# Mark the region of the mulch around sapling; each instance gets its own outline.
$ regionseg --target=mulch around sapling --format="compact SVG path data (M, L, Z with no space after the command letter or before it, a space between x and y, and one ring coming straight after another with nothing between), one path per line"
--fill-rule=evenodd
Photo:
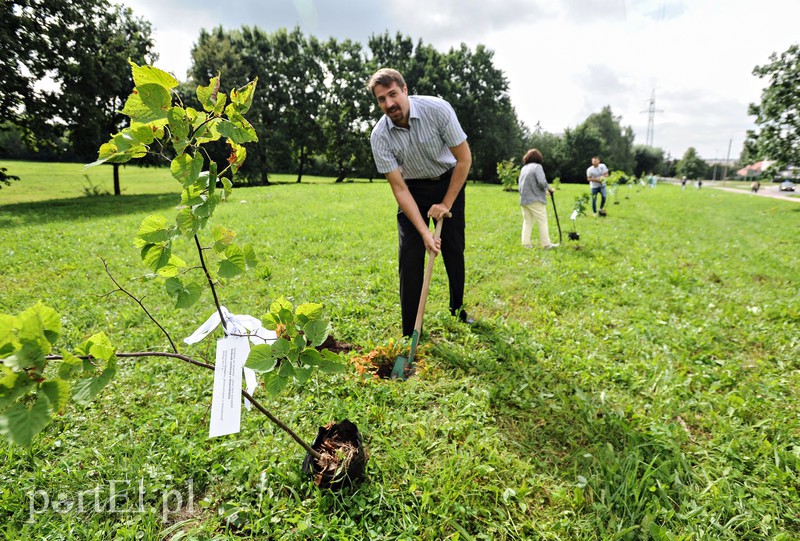
M406 342L402 341L397 343L391 342L387 344L378 346L367 352L360 351L349 358L360 375L370 377L374 379L391 379L391 373L399 356L408 356L410 348ZM425 346L418 346L414 361L414 372L418 374L423 371L425 366L426 350Z

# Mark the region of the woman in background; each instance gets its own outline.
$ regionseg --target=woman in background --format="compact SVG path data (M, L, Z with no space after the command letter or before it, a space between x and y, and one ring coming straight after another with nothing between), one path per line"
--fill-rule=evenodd
M538 227L540 243L543 249L551 249L559 246L550 241L546 209L547 194L555 192L547 182L542 165L543 159L541 152L534 148L527 151L523 158L523 164L518 181L523 221L521 240L524 248L532 248L531 237L534 222Z

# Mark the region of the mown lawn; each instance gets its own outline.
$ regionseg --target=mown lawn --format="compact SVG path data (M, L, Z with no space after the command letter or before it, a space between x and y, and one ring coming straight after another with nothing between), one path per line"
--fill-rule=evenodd
M276 400L257 393L272 411L310 441L323 423L347 418L359 425L370 453L365 481L338 494L319 490L301 473L303 450L256 412L245 413L239 435L207 439L212 374L162 357L122 361L115 381L88 407L72 406L38 437L30 451L0 443L0 533L6 539L509 539L795 539L800 537L800 294L796 285L800 204L709 189L621 187L609 203L609 218L579 217L580 242L567 241L573 201L586 187L563 184L555 195L565 239L556 251L523 250L519 244L520 215L517 196L492 185L469 184L467 196L467 309L479 322L470 328L449 317L444 269L438 260L425 317L421 370L404 384L361 377L353 367L340 376L318 376L304 388L290 388ZM176 311L156 283L148 280L131 240L140 222L151 212L167 212L178 201L165 170L127 168L142 176L134 183L123 173L123 197L83 197L74 166L54 165L47 189L25 200L26 179L0 190L0 226L3 232L0 313L18 313L40 299L62 314L65 348L103 329L121 351L168 350L164 336L129 299L115 293L100 258L105 258L115 277L138 295L178 341L196 329L214 310L207 294L196 311ZM393 198L386 182L333 184L329 178L287 183L235 190L232 203L220 207L213 220L236 229L240 242L252 242L263 260L258 269L220 289L221 302L235 313L261 316L276 297L325 303L336 339L368 353L400 339ZM183 350L196 358L214 358L207 341ZM551 235L558 235L551 213Z

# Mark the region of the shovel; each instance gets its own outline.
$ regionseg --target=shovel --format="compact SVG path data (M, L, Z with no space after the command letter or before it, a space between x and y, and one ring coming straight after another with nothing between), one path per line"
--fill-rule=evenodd
M553 206L554 215L557 223L559 235L559 244L563 243L562 242L562 232L558 216L555 202L554 197L554 193L550 191L550 195Z
M432 275L436 254L430 254L425 271L424 279L413 333L412 333L410 349L408 357L399 356L396 360L390 376L392 380L400 379L405 380L413 373L413 363L421 331L428 292ZM434 239L440 239L444 218L440 218L436 223L434 234ZM447 213L444 217L450 217L451 213Z

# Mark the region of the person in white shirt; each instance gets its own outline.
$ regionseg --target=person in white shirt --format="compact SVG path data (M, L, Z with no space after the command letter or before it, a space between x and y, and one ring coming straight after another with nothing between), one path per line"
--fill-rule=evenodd
M601 215L605 213L604 207L606 202L606 183L605 178L609 176L609 172L607 166L602 163L599 156L594 156L591 161L592 165L586 171L587 180L590 184L592 201L592 211L596 217L598 212L596 204L597 194L601 194L601 200L600 207Z
M472 323L463 307L465 272L464 260L465 240L465 187L472 160L467 138L451 105L439 97L409 95L406 83L401 73L394 69L384 68L373 74L367 85L384 114L374 126L370 139L373 156L378 172L385 174L398 205L397 221L399 245L399 274L403 335L412 336L424 277L424 260L426 251L437 254L441 251L448 277L451 313L463 322ZM439 220L449 213L451 217L445 219L440 240L435 241L429 226L430 219Z

